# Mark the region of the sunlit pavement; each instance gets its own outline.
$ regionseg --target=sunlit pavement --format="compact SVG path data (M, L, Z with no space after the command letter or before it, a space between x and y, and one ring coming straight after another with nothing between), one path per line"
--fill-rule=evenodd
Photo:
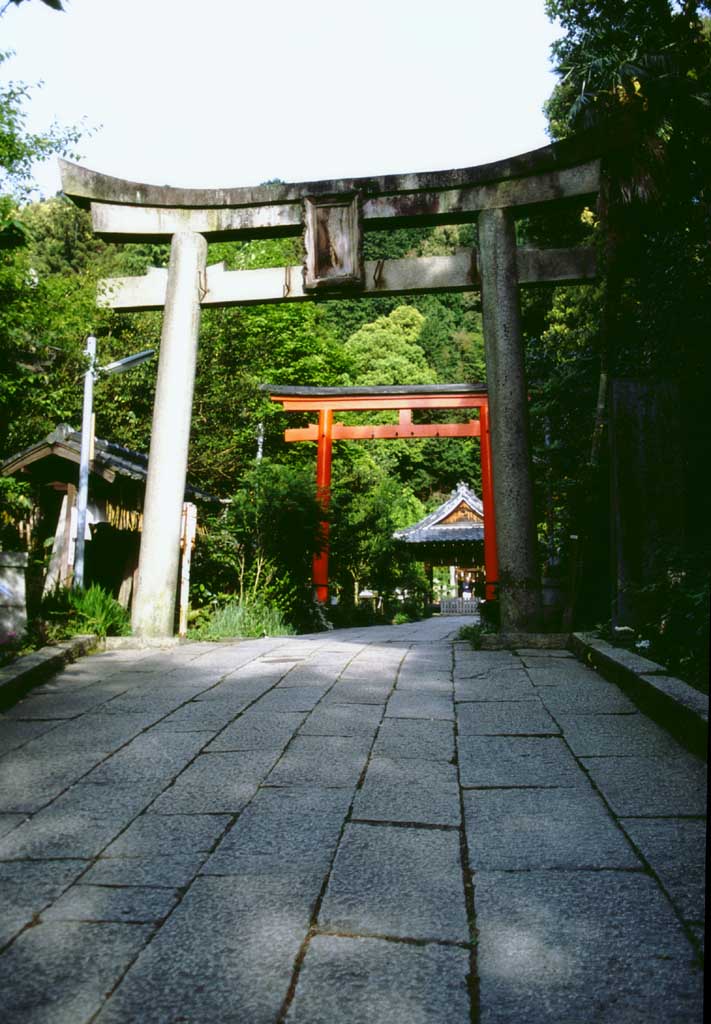
M453 639L466 618L438 618L411 625L222 644L192 644L164 651L120 651L84 658L0 717L0 1018L3 1024L145 1022L363 1024L496 1024L701 1022L706 767L640 714L621 692L562 651L475 652Z

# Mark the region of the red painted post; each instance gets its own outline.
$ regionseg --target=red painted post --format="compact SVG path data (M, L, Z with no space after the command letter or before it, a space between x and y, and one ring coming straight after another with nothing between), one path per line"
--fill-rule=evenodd
M484 544L486 587L486 600L493 600L496 596L499 572L497 551L492 472L488 401L485 401L480 407L480 443L482 475L482 496L484 516Z
M328 509L330 497L332 445L333 410L329 409L319 409L317 453L317 496L324 510ZM325 521L321 523L324 535L324 549L318 554L314 555L312 572L315 598L321 604L328 602L328 559L329 555L328 540L329 524Z

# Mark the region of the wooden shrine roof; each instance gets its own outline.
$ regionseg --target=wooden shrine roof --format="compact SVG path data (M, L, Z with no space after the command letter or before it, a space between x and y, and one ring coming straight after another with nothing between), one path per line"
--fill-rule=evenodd
M460 482L447 500L432 512L413 525L394 532L393 538L409 544L447 544L468 543L484 540L484 517L482 500L464 482Z

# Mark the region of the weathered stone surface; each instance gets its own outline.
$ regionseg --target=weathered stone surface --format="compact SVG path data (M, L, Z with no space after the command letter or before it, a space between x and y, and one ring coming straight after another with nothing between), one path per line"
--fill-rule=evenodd
M706 765L687 753L678 756L661 758L641 756L585 758L583 762L594 782L617 815L650 816L704 815L706 811Z
M128 887L110 887L82 883L70 888L42 914L42 921L104 921L134 923L147 923L160 921L171 911L177 899L177 891L168 888Z
M457 832L354 824L347 826L338 851L317 923L322 930L363 935L426 939L445 939L468 942L470 938L464 901L459 839Z
M353 736L297 736L266 779L269 786L292 786L311 785L319 787L338 786L354 788L365 764L371 741L369 737Z
M236 718L238 714L251 703L251 698L247 697L236 700L192 700L184 704L160 722L160 729L190 732L215 731L223 729Z
M576 1021L598 1021L602 1024L659 1024L695 1022L702 1019L702 976L691 962L694 953L670 906L651 878L637 872L533 872L522 873L482 872L475 879L475 899L477 910L480 1021L484 1024L510 1024L515 1020L532 1024L556 1024L571 1019L571 1006Z
M51 804L51 810L56 813L77 811L100 817L111 817L126 824L149 805L160 792L160 784L155 782L146 784L132 783L110 785L106 784L97 784L83 780L71 787Z
M702 921L705 913L706 821L680 818L648 819L623 818L620 823L658 877L683 917L691 921Z
M538 692L522 669L505 669L501 670L480 670L476 675L458 678L455 682L455 700L459 702L474 701L505 701L538 700Z
M167 814L188 814L237 813L253 798L260 782L265 778L282 752L273 750L208 753L199 755L155 801L150 808L150 813Z
M152 927L145 925L49 922L26 931L0 959L0 1016L5 1024L77 1024L88 1020L99 1010L106 996L136 954L146 942Z
M382 716L382 710L379 706L351 704L332 704L320 706L309 715L300 730L300 736L312 735L335 736L357 736L374 737Z
M255 710L262 711L288 712L311 711L326 693L327 686L319 686L299 687L293 686L291 687L277 687L259 699L255 706Z
M299 977L299 981L286 1020L290 1024L372 1024L379 1022L390 1024L441 1024L446 1014L447 1024L469 1024L470 1016L468 987L469 955L466 950L435 945L421 946L398 944L375 939L349 938L317 935L311 940Z
M72 809L55 809L50 806L37 814L0 840L0 859L30 858L35 859L64 858L90 858L98 855L107 844L112 841L125 826L125 821L109 811L104 815Z
M387 703L386 712L387 717L418 719L453 720L454 714L452 699L438 694L417 693L410 691L400 692L396 690Z
M255 889L267 888L271 891L290 891L295 887L315 898L328 871L351 800L351 789L319 789L318 788L262 789L220 843L215 852L205 864L201 874L239 876L248 879Z
M125 1024L128 1020L155 1024L184 1019L193 1024L225 1024L242 1021L252 1024L273 1024L288 991L294 960L310 925L311 903L298 892L271 894L265 890L255 891L246 881L233 878L198 878L177 909L133 965L97 1019L100 1024Z
M146 783L154 780L168 782L182 771L213 736L210 731L167 734L156 728L139 736L125 747L96 767L85 780L97 783Z
M637 755L666 756L683 753L682 749L674 739L643 715L637 714L611 715L561 713L555 715L566 741L577 756Z
M538 702L526 700L518 702L485 702L457 704L457 721L460 736L483 735L543 735L560 733L559 728L543 706Z
M395 680L371 678L371 679L340 679L323 699L324 706L331 703L346 704L344 703L381 705L386 703L393 689Z
M33 720L56 720L71 719L105 703L110 698L104 693L98 692L90 688L85 688L77 692L63 693L58 700L59 693L30 694L4 713L6 720L28 721Z
M111 754L157 721L161 715L148 713L139 714L131 713L121 714L105 713L102 709L69 722L62 722L41 738L43 754L71 750L93 751L101 755Z
M145 886L153 888L164 887L172 889L178 887L186 887L197 874L205 858L205 853L184 854L179 851L160 856L150 857L100 857L83 877L82 882L89 885L106 886Z
M30 923L35 915L60 895L86 869L87 861L66 859L50 861L18 861L0 862L0 948L24 927ZM0 1009L2 1005L2 995L0 990Z
M13 830L18 825L24 821L26 816L23 814L2 813L4 814L0 814L0 838Z
M386 757L409 758L420 758L426 761L451 761L454 755L454 735L452 722L440 720L434 721L391 718L385 718L380 727L373 750L374 755Z
M537 691L546 708L556 716L560 713L616 714L637 712L636 706L617 687L598 679L592 684L565 683L552 686L540 685Z
M181 815L166 816L149 814L140 816L103 852L106 857L144 857L162 854L170 855L178 848L184 853L209 852L230 821L230 816L222 814Z
M275 749L283 749L306 717L305 713L262 712L250 709L219 733L206 748L206 752Z
M39 720L25 721L14 719L8 719L0 714L0 755L3 755L24 745L36 737L44 735L58 726L57 720L49 721Z
M585 774L567 748L561 737L549 737L466 735L460 736L458 746L460 780L463 787L551 787L588 785Z
M352 817L357 819L459 826L461 818L459 794L456 769L453 765L435 762L418 762L408 758L398 759L374 757L370 762L363 787L357 793L353 806Z
M641 868L641 864L597 797L592 792L578 787L565 789L529 789L470 791L463 795L470 866L476 870L531 870L542 868Z

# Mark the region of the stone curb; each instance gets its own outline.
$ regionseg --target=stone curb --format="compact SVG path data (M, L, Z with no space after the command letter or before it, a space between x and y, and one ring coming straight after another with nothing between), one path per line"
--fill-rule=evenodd
M13 703L34 687L44 682L67 664L101 647L101 642L95 634L77 635L64 643L44 647L32 653L19 658L14 662L0 669L0 706L6 707Z
M601 675L621 688L640 710L668 732L690 752L707 761L709 752L708 723L709 698L681 680L667 674L663 667L626 649L620 649L590 633L572 633L569 647L580 660L596 669Z

